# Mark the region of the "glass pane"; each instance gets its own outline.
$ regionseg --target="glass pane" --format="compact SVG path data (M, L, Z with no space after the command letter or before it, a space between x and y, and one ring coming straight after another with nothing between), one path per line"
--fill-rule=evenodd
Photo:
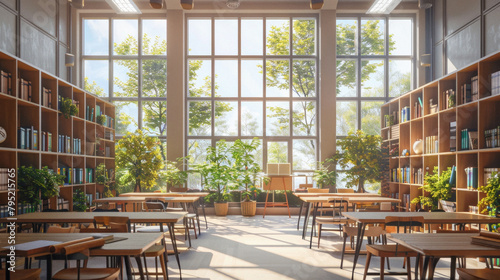
M412 79L412 64L411 60L389 60L389 97L395 97L407 92L411 89Z
M215 19L215 55L238 55L238 20L234 19Z
M287 55L290 53L289 48L290 32L289 19L266 19L266 46L268 55Z
M211 77L211 60L188 60L189 67L189 92L188 97L210 97L212 92Z
M266 97L290 97L289 86L289 60L267 60L266 63Z
M346 102L342 101L337 102L336 113L336 135L345 136L347 135L349 131L355 131L357 126L357 102L353 101Z
M336 63L337 65L336 71L337 91L337 97L356 97L357 93L357 65L356 60L344 60L338 59Z
M293 140L293 170L314 170L316 167L316 141L313 139L302 139L298 140Z
M263 60L241 60L241 97L263 97L263 70L262 68L263 64Z
M215 63L215 97L238 97L238 60L216 60Z
M384 91L384 60L362 60L361 79L361 97L381 97L385 96Z
M288 142L268 142L267 149L268 163L288 163Z
M138 60L115 60L113 63L113 72L114 76L113 87L113 95L116 97L138 97Z
M106 60L84 60L84 89L89 92L93 93L101 97L109 97L109 62Z
M365 133L373 135L380 135L380 129L381 131L380 123L381 107L384 103L380 101L368 101L361 103L361 128Z
M385 31L385 24L384 20L371 19L369 20L363 19L365 20L361 20L361 55L384 55L385 45L384 35Z
M215 107L215 136L238 136L238 102L216 102Z
M241 19L241 55L263 55L263 19Z
M211 55L211 19L188 19L188 41L189 55Z
M84 55L109 55L109 21L106 19L86 19L83 21L84 43Z
M189 104L189 135L198 136L204 136L211 135L211 121L212 117L211 102L209 101L190 101Z
M337 55L357 55L357 30L358 21L354 19L337 19L336 26L336 44L337 50L336 48Z
M166 43L167 21L163 19L144 19L142 22L142 30L143 34L142 49L142 53L146 55L166 55L167 47Z
M289 116L290 107L288 102L267 102L266 109L266 136L289 136L290 134L289 128L290 114Z
M262 102L241 102L241 136L263 136L263 106Z
M298 102L293 102L293 134L296 136L312 136L316 135L316 102L304 101Z
M254 157L255 158L255 162L261 167L262 170L263 166L263 150L262 139L258 139L259 143L259 145L256 150L251 153ZM249 144L253 141L250 139L243 139L242 141L247 144Z
M413 34L412 19L397 19L389 19L389 55L411 55L413 47Z
M137 102L128 102L116 101L114 102L116 113L116 135L124 135L128 132L134 132L138 127L138 106Z
M316 65L315 60L293 60L293 71L292 88L294 97L312 97L316 96Z
M166 101L142 101L142 114L143 122L142 121L143 127L150 129L152 135L159 136L166 136L166 112L167 108L166 105Z
M113 37L114 55L138 55L138 20L134 19L113 19Z
M167 77L166 60L142 60L142 97L166 97L167 83Z
M292 41L293 48L293 54L298 55L314 55L316 52L316 19L293 19L293 43Z
M191 139L189 140L188 141L188 148L189 162L189 166L191 166L195 164L201 164L205 162L206 158L206 148L210 146L211 144L211 140L207 139Z

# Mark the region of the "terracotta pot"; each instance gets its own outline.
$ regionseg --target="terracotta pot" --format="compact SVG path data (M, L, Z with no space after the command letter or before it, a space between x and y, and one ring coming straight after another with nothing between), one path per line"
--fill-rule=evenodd
M220 203L214 203L215 212L216 216L226 216L228 212L228 204L227 202L224 202Z
M244 201L242 202L241 203L241 214L244 216L255 216L256 210L256 201Z

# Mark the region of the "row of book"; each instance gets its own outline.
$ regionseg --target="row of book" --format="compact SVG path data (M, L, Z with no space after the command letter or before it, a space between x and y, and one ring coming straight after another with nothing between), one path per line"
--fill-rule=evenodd
M456 99L456 94L454 89L448 89L443 93L444 99L443 109L447 109L455 107Z
M18 149L38 150L38 130L34 129L33 125L30 127L22 127L18 128Z
M9 168L0 168L0 191L4 191L8 190L9 180ZM13 173L11 172L11 174L15 174Z
M414 118L418 118L423 116L423 103L421 98L419 96L418 98L418 102L415 102L414 105Z
M89 121L95 121L94 118L94 108L89 107L91 106L86 106L86 112L85 119Z
M486 148L489 148L500 147L500 126L497 127L497 128L486 130L484 131L485 137L485 142Z
M466 185L467 189L477 189L478 187L478 168L476 167L467 167L466 169L465 167L466 179Z
M86 194L86 202L88 206L92 205L93 201L93 194Z
M423 169L421 168L413 168L413 184L423 184L424 178Z
M451 123L450 121L450 151L456 151L456 139L457 123L456 121L452 121Z
M401 123L405 122L410 121L411 117L410 112L410 107L408 106L406 106L401 109L401 115L400 120L401 118Z
M58 169L58 174L64 176L64 183L65 185L76 184L83 184L84 182L84 169L82 168L61 167L60 167Z
M461 134L461 150L468 150L477 149L478 147L478 133L476 130L470 129L462 129Z
M492 176L500 171L500 168L484 168L484 185L487 185L488 183L488 181Z
M491 95L499 95L500 93L500 71L498 71L491 74Z
M104 133L104 138L108 140L114 141L114 135L112 131L106 130Z
M410 167L403 167L399 168L395 168L391 169L391 182L410 183Z
M22 78L20 78L19 97L20 98L27 101L32 101L32 82L24 79Z
M114 118L111 117L107 115L104 116L107 118L105 118L103 123L102 124L103 126L114 129Z
M461 104L465 104L469 102L475 101L479 99L479 89L478 76L475 76L471 78L471 83L469 84L467 83L461 86Z
M439 144L437 136L429 136L425 138L425 152L426 154L437 153L439 149Z
M53 133L49 132L42 131L41 138L41 150L44 151L52 151L52 134Z
M410 194L402 194L400 199L401 199L402 203L402 206L405 207L406 211L410 211L409 210L411 203L411 199Z
M384 115L384 127L388 127L398 123L397 120L397 113L398 112L394 111L390 114L386 115Z
M13 95L12 90L12 77L11 73L1 70L0 71L0 92L6 94Z
M51 89L48 89L44 87L42 87L42 94L41 105L47 107L52 108L52 93Z

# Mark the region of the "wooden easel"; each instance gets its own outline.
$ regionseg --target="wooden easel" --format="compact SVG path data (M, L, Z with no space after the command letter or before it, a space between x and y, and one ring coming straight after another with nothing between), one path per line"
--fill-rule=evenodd
M264 184L263 189L267 192L266 197L265 206L263 216L264 219L265 217L266 210L268 206L272 207L277 206L286 206L288 211L289 217L291 217L288 200L286 193L287 190L292 190L292 175L276 175L274 176L269 176L271 181L267 184ZM274 202L274 191L283 189L285 196L286 202L282 202L280 203ZM273 193L273 202L268 202L268 198L271 190Z

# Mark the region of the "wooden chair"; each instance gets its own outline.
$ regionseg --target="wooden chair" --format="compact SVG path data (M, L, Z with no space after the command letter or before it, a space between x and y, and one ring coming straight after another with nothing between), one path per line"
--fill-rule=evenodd
M40 278L41 269L39 268L37 269L16 269L15 273L11 273L10 278L10 279L21 280L39 280ZM0 269L0 280L5 280L6 272L4 269Z
M354 189L346 188L338 188L337 191L339 193L354 193Z
M333 209L332 210L332 216L324 216L316 217L316 223L318 226L318 247L319 249L321 236L322 231L334 231L337 229L325 229L324 230L323 225L327 224L330 225L338 225L338 230L340 234L343 230L343 226L347 224L348 220L348 219L342 216L342 209L340 208L339 207L338 212ZM334 203L330 203L328 204L334 205L338 204L335 202Z
M58 271L51 279L58 280L78 279L93 280L114 280L119 278L120 270L119 268L87 268L85 262L82 268L81 261L86 261L89 257L89 249L103 246L105 242L103 239L94 239L96 240L87 241L79 243L67 245L64 245L60 247L55 246L51 247L51 251L65 255L67 259L73 259L77 261L77 268L68 268Z
M186 187L171 187L170 190L170 192L187 192L188 190L188 188Z
M94 228L100 228L105 227L103 228L108 228L110 227L110 223L119 224L123 224L127 225L127 232L129 232L131 227L129 217L121 216L95 216L94 219L93 224L94 222Z
M353 240L358 234L358 228L359 227L355 226L348 225L343 227L343 246L341 258L341 263L340 268L343 269L343 262L346 251L347 238L350 238L351 242L350 241L350 246L354 253L354 245ZM383 236L382 240L386 243L385 240L385 236L386 232L382 227L376 226L371 226L366 229L363 236L368 238L368 244L373 244L375 238Z
M459 280L496 280L500 279L500 269L472 269L458 268L457 271L459 276Z
M67 227L53 226L49 226L46 232L49 233L75 233L76 231L76 227L72 226L73 227Z
M380 257L380 280L384 279L384 274L385 259L392 257L404 257L406 260L406 273L390 273L398 275L405 274L411 279L411 268L410 257L417 257L418 253L404 246L397 244L384 244L380 245L367 245L366 248L367 251L366 262L363 278L365 280L367 275L372 255ZM386 216L385 221L385 226L395 226L399 234L400 227L404 227L404 233L411 232L413 227L424 227L424 219L422 216L406 217Z

